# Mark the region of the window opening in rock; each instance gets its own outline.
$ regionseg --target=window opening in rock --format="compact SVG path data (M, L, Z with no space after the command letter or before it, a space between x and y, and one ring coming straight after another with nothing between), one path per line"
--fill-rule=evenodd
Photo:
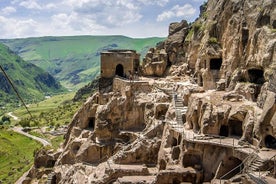
M172 147L179 145L176 143L178 143L177 139L173 137L172 140Z
M211 59L210 62L210 70L220 70L222 63L222 58L217 58L215 59Z
M219 135L222 136L228 136L229 135L229 131L228 126L224 125L223 124L220 128L220 132Z
M166 161L162 159L161 158L159 166L159 170L165 170L166 168Z
M203 79L202 75L199 75L199 80L198 84L199 86L203 86Z
M229 120L228 126L229 124L229 131L231 136L237 136L241 137L243 132L242 127L242 122L238 120Z
M177 160L179 158L180 152L180 148L178 147L174 147L172 153L172 158L173 160Z
M265 146L268 148L276 149L276 138L270 135L267 135L265 138Z
M123 65L119 64L116 66L116 70L115 74L121 77L124 77L124 69Z
M95 117L91 117L90 119L89 117L88 129L90 129L94 130L95 126Z
M263 84L265 81L264 77L264 73L263 70L259 69L250 69L248 70L249 82L257 84Z

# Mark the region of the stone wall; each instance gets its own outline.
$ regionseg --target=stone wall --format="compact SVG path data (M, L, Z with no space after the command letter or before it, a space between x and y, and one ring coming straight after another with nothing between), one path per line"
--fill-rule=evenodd
M138 72L140 54L136 53L136 51L132 50L109 50L111 51L102 52L101 55L101 77L104 78L112 78L116 75L128 77L136 72Z
M127 86L129 86L131 87L133 91L142 92L148 92L152 91L152 87L148 82L144 81L135 81L126 79L118 78L114 78L113 83L113 91L117 91L123 93L124 93Z

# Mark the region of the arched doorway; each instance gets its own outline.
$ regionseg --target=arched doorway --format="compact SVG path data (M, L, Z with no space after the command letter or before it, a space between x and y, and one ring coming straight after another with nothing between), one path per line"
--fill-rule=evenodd
M268 148L276 149L276 138L270 135L267 135L265 138L265 146Z
M119 64L116 66L116 70L115 74L119 76L124 77L124 69L123 65Z

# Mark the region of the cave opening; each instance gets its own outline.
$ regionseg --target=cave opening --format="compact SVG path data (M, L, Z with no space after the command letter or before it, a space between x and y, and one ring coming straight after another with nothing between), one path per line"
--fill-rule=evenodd
M226 180L231 178L240 172L244 167L244 166L241 160L235 157L232 156L227 159L222 161L222 163L219 168L216 178L219 179L224 179Z
M267 135L265 138L265 145L267 148L276 149L276 138L270 135Z
M219 135L221 136L225 136L226 138L229 134L229 130L228 126L224 125L223 124L220 128L220 132Z
M88 129L90 129L94 130L95 126L95 117L90 117L89 120L88 125Z
M172 151L172 158L173 160L177 160L179 158L180 152L180 148L178 147L174 147Z
M167 163L166 162L164 159L161 159L159 165L159 170L165 170L166 168Z
M121 77L124 77L124 68L122 64L118 64L116 67L116 71L115 74Z
M176 138L174 136L172 139L172 147L179 145L178 144L178 142Z
M202 166L202 160L199 154L186 153L188 154L184 154L182 162L184 168L185 167L194 167L196 165Z
M210 70L220 70L222 63L222 58L214 58L210 60Z
M249 69L248 72L249 82L257 84L263 84L265 82L264 75L264 71L261 69Z
M236 136L241 137L243 133L242 126L242 121L236 120L229 120L228 124L229 126L229 135L234 136Z

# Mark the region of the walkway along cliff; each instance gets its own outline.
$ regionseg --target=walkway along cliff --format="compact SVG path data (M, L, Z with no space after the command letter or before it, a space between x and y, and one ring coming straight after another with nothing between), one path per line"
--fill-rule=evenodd
M111 70L106 71L102 67L102 74L109 74L100 80L101 90L91 95L83 106L74 116L68 130L63 147L58 153L43 150L37 154L34 167L30 173L26 183L37 180L53 183L140 183L177 184L182 182L199 183L207 182L214 183L234 182L255 183L275 182L276 129L276 30L276 4L274 0L209 0L201 9L200 17L191 25L184 20L179 23L172 23L169 28L169 36L164 42L157 44L156 48L150 48L140 67L122 62L137 62L136 56L130 61L114 59ZM112 51L103 54L114 54L120 55L119 51ZM136 52L124 50L125 55ZM134 69L138 76L131 78ZM130 70L129 74L124 75L126 70ZM125 68L129 66L136 66L129 69Z

